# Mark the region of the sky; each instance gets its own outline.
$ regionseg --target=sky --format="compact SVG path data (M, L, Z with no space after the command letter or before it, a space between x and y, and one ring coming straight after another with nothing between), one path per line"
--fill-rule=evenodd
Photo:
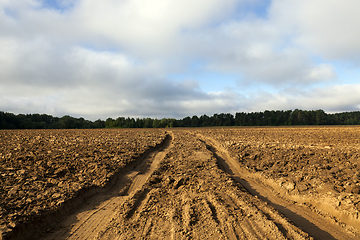
M312 110L322 109L328 113L360 110L360 25L360 0L140 0L0 0L0 111L16 113L41 113L60 117L66 115L92 120L121 117L182 118L188 116L221 113L254 112L269 110L291 110L295 109Z

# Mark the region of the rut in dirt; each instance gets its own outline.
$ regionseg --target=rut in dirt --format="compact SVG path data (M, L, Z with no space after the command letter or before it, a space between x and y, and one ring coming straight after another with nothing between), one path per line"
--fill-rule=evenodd
M172 136L168 134L160 146L152 150L136 161L128 166L120 173L116 182L112 184L111 188L103 192L94 195L90 198L83 202L80 209L75 209L73 213L62 218L62 220L58 222L58 226L49 233L44 235L41 239L51 240L60 239L92 239L98 235L101 231L113 218L116 211L115 210L127 200L135 197L141 199L144 194L139 191L154 171L158 166L160 161L164 158L167 150L171 144L172 140ZM128 215L132 215L131 211Z
M119 208L113 220L108 224L107 228L98 235L98 239L108 240L113 239L228 239L232 240L239 239L313 239L277 213L278 212L250 194L218 167L216 159L203 142L199 141L195 135L186 131L174 131L175 138L169 151L159 167L154 173L154 179L146 183L140 192Z
M230 157L226 149L212 138L188 131L173 130L164 140L162 145L148 152L118 173L109 185L88 197L81 197L78 204L69 207L70 211L63 214L61 219L51 218L52 224L58 227L49 230L41 239L185 239L297 239L352 239L335 228L329 230L332 225L322 228L328 222L322 222L313 212L303 211L283 199L279 199L266 189L261 182L256 182L236 160ZM42 231L47 230L43 225Z
M283 199L279 198L262 184L249 177L249 173L245 173L246 170L242 169L237 162L230 157L226 150L218 145L215 140L199 135L199 140L206 144L207 149L212 152L217 161L220 168L231 176L234 180L242 185L249 193L267 203L293 222L298 227L305 232L306 232L315 239L358 239L355 237L351 236L336 225L333 224L309 210L296 205ZM274 221L279 228L284 230L285 229L282 224L274 219Z

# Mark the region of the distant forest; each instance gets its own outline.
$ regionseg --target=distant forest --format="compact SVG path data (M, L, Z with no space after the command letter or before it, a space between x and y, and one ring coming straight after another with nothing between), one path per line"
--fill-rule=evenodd
M224 126L280 126L303 125L360 125L360 111L328 114L321 110L296 110L278 111L271 111L244 113L246 112L236 113L235 115L228 113L215 114L212 116L205 115L188 117L181 119L165 118L161 119L143 118L131 118L119 117L116 119L109 118L105 120L88 121L83 118L75 118L70 116L56 117L44 114L20 114L16 115L12 113L0 112L0 129L75 129L98 128L154 128L177 127L201 127Z

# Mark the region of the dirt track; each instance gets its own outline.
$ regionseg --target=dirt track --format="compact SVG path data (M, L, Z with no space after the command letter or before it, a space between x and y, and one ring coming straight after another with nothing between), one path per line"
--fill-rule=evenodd
M238 160L236 149L232 148L233 144L225 144L226 141L240 142L233 130L227 129L231 136L227 136L222 130L175 130L170 131L162 146L126 166L118 175L111 187L84 200L81 207L57 219L56 227L48 230L41 239L206 239L359 239L359 223L354 217L347 222L325 213L312 202L306 202L306 197L313 193L304 192L302 201L293 201L300 195L290 191L283 193L281 188L272 184L282 178L280 186L287 186L286 176L266 175L266 169L253 171L247 166L247 162ZM355 206L358 194L350 193L353 198ZM250 138L243 146L251 144ZM294 181L294 185L301 185Z

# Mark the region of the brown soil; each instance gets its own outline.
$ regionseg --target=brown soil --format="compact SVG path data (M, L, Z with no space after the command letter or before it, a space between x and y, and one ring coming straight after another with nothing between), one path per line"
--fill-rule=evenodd
M134 130L0 131L1 147L1 217L4 239L211 239L359 239L360 224L359 217L360 204L359 189L359 145L360 127L312 127L308 128L240 128L172 129L167 133L163 130ZM72 187L82 183L79 179L79 172L86 181L78 188ZM48 185L49 179L54 179L63 184ZM57 142L50 142L54 135ZM93 162L97 164L97 168L92 167ZM41 211L33 212L41 206Z
M106 130L32 130L0 131L0 226L0 231L5 236L10 235L24 228L24 224L31 221L42 222L41 219L58 211L64 212L67 207L65 203L70 202L79 202L78 198L86 198L105 186L113 177L114 173L118 172L137 159L144 153L162 142L165 136L165 131L161 130Z
M360 146L360 127L302 127L300 128L266 128L210 129L198 132L211 138L218 146L229 154L229 158L233 159L239 165L239 173L246 181L245 185L252 186L253 194L258 194L277 205L281 205L276 209L285 214L280 208L285 207L312 222L325 231L330 232L335 239L347 239L342 232L346 232L355 239L359 238L360 224ZM292 219L297 225L296 220Z

